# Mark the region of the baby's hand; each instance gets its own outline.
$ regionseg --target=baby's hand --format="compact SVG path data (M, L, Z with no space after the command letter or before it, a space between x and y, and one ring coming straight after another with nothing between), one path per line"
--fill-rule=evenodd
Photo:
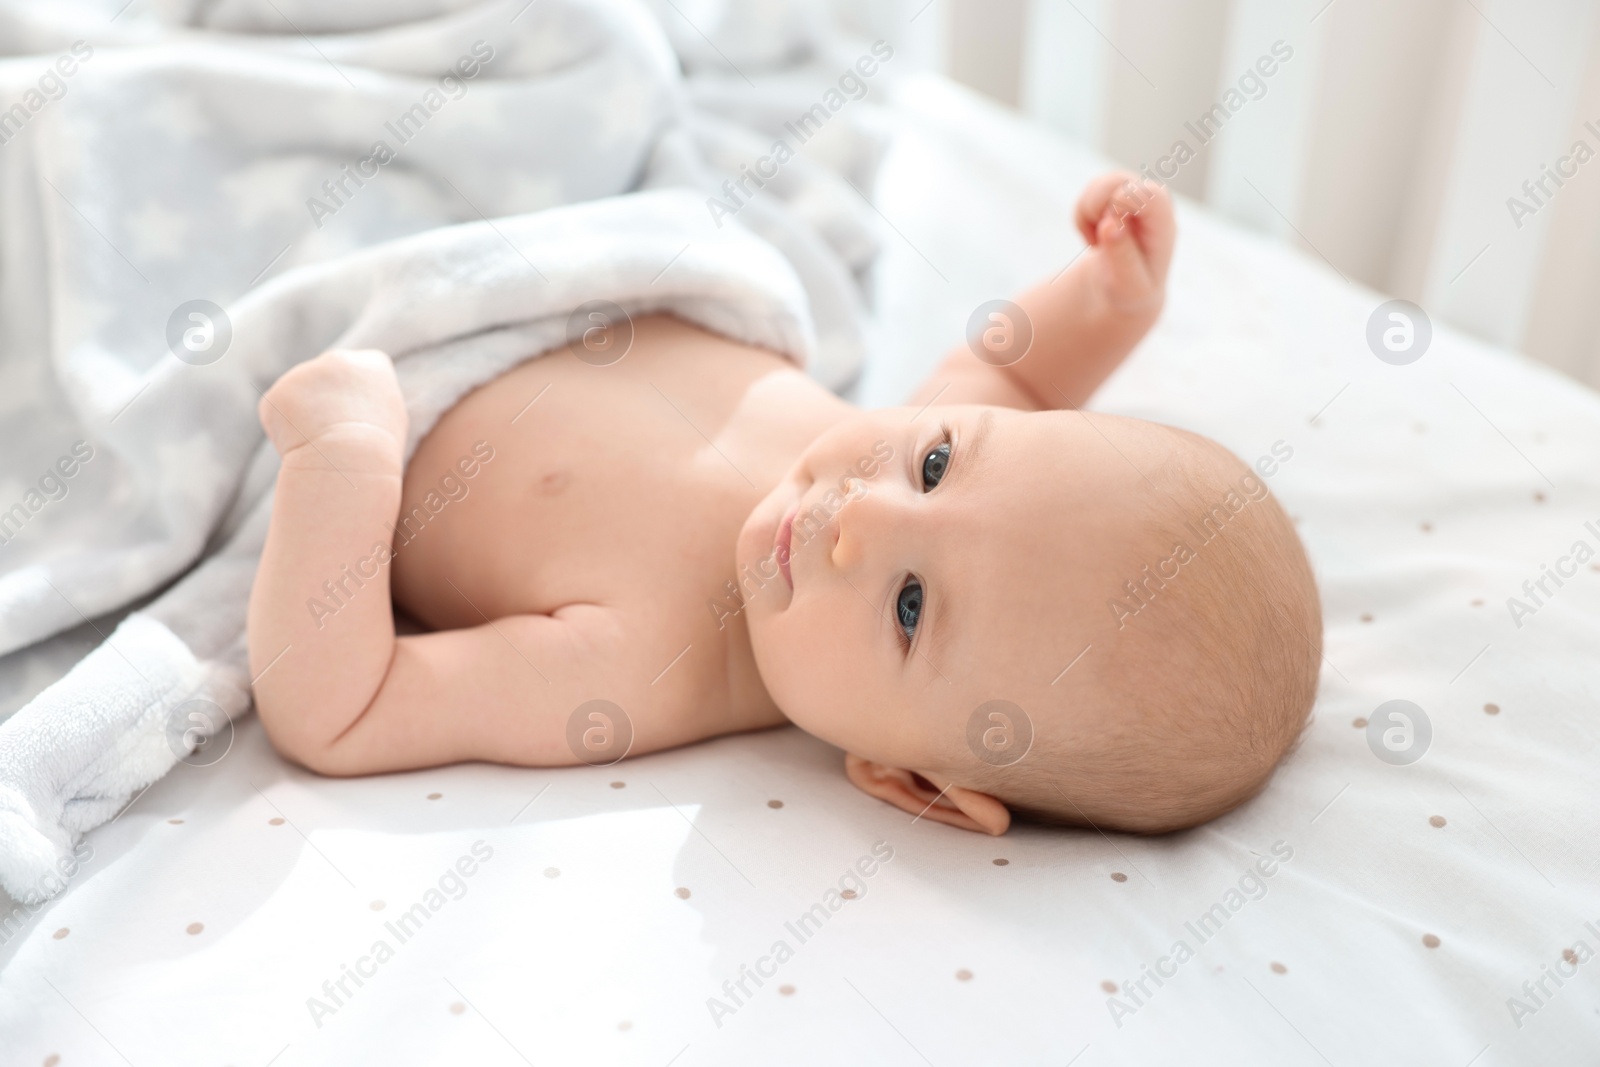
M257 411L264 430L282 457L311 443L315 450L332 441L347 441L360 447L377 446L400 457L410 421L390 356L378 350L331 350L291 368L263 396Z
M1116 311L1137 314L1158 311L1164 299L1164 288L1175 239L1175 224L1170 197L1163 187L1127 172L1111 172L1093 179L1084 190L1076 208L1076 225L1091 249L1086 255L1094 259L1093 277L1108 305Z

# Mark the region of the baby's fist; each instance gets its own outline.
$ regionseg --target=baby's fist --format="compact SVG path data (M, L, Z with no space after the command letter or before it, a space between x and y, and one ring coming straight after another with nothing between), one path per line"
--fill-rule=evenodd
M1108 303L1116 310L1132 313L1158 311L1164 299L1164 288L1175 239L1175 224L1171 200L1164 187L1127 172L1111 172L1093 179L1084 190L1076 208L1076 224L1084 239L1094 250L1098 279Z
M261 424L277 450L283 457L309 444L315 452L336 442L378 447L399 457L410 423L391 357L379 350L335 350L293 366L265 392L257 409Z

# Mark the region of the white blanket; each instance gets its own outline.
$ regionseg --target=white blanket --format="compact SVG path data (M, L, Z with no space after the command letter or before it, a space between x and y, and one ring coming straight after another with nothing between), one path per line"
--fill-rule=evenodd
M863 344L857 276L874 249L846 179L870 170L874 141L837 119L842 177L797 160L760 200L732 199L723 186L771 140L690 99L668 40L646 9L623 0L545 0L482 4L384 30L385 4L323 8L265 1L217 5L204 32L114 12L66 16L0 6L0 50L29 53L0 62L0 257L0 654L88 622L105 642L0 726L0 885L25 902L56 893L76 835L106 821L179 759L214 760L249 704L243 620L277 464L253 417L259 394L286 368L331 346L383 348L397 359L416 441L459 396L523 359L570 341L568 314L589 301L609 301L630 313L664 308L725 334L812 361L821 378L838 385L853 375ZM794 114L817 96L791 87ZM756 98L781 115L784 92ZM106 615L141 603L112 630Z

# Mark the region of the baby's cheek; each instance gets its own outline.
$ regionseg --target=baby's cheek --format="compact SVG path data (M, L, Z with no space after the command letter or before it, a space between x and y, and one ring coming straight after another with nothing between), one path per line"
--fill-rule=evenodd
M791 689L805 674L805 655L807 643L802 633L793 624L794 620L782 616L759 621L752 619L752 641L761 656L763 672L772 674L767 684Z
M766 687L785 714L805 728L819 704L826 706L828 695L835 687L833 679L835 664L826 649L818 647L809 621L793 607L778 617L752 621L751 636Z
M782 691L788 686L790 677L794 674L794 644L785 633L785 619L762 611L757 607L747 605L744 615L752 648L764 684L774 698L782 703Z

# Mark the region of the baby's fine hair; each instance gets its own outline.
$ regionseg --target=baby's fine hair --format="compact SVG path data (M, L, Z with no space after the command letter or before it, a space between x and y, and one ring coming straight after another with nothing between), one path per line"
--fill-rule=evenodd
M1051 708L1037 709L1033 750L1014 766L968 769L970 784L1002 799L1018 815L1050 822L1153 834L1190 827L1226 813L1259 793L1307 728L1319 678L1323 632L1319 598L1309 561L1289 518L1259 476L1217 442L1174 428L1174 458L1131 489L1142 494L1127 542L1127 579L1105 607L1116 633L1051 696L1072 705L1074 720L1096 723L1087 737L1051 730Z

